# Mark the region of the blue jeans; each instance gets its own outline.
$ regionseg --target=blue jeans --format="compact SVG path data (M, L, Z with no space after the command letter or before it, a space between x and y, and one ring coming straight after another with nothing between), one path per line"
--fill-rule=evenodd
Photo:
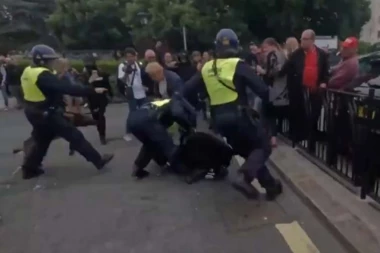
M129 114L131 111L135 111L144 104L148 102L149 102L147 98L145 97L146 98L136 99L129 99L128 101L128 105L129 109L127 119L128 121ZM130 131L127 124L126 125L126 132L127 134L131 132Z

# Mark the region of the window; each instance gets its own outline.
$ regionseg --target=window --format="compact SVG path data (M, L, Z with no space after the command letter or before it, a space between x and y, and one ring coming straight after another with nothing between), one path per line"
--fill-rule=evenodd
M380 15L378 18L378 22L380 25Z
M380 31L378 31L377 36L378 39L380 39Z

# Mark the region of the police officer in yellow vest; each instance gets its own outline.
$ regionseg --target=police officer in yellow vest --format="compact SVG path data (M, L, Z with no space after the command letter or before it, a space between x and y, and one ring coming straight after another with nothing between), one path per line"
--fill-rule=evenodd
M51 47L44 45L35 45L31 51L32 65L26 68L21 77L21 84L25 102L25 114L27 119L33 128L32 132L32 136L35 142L25 156L22 167L23 179L29 179L45 173L40 166L52 140L57 137L61 137L68 141L73 148L95 165L97 169L102 169L114 156L109 154L101 156L85 138L81 132L70 122L63 116L64 109L63 96L65 94L73 96L87 96L93 93L103 93L107 90L103 88L94 89L90 87L72 85L59 80L54 74L53 68L55 61L58 57L55 51Z
M174 143L172 138L168 131L168 129L175 123L181 126L185 131L189 131L196 126L196 113L194 109L187 101L176 95L175 95L170 99L158 100L143 105L137 110L130 113L127 121L127 125L131 132L143 145L135 161L132 176L141 179L149 175L149 172L144 169L152 159L160 166L163 167L167 164L169 164L172 170L175 171L180 172L182 166L176 158L176 153L177 147Z
M258 120L252 117L253 113L248 105L246 87L250 89L264 101L268 101L269 93L268 88L249 66L237 57L239 44L238 38L234 31L230 29L221 29L216 36L216 59L206 62L199 74L197 74L184 85L183 95L186 97L193 95L200 87L204 87L210 100L210 105L212 120L219 134L225 137L236 153L245 158L245 162L239 170L239 177L233 183L234 188L249 198L258 198L258 193L251 184L254 178L257 178L261 185L266 189L267 199L272 200L276 198L282 191L282 186L280 182L272 177L265 164L271 152L269 138Z

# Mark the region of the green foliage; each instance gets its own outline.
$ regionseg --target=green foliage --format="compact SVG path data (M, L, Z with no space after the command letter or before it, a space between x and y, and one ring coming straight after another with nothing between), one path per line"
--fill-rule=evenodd
M337 35L341 38L349 36L359 36L361 28L370 18L369 0L363 0L238 0L169 0L55 0L3 0L0 9L0 46L6 42L12 46L38 41L42 37L47 36L50 27L68 49L122 49L130 45L132 39L130 34L131 28L135 43L141 38L154 38L171 41L181 44L181 30L183 26L187 28L189 43L212 43L215 35L219 29L228 27L235 30L243 43L253 40L261 40L267 37L274 37L282 41L289 36L299 36L302 30L308 28L314 29L318 35ZM142 24L142 13L146 13L148 24ZM45 25L46 18L48 26Z
M49 17L48 22L49 26L53 29L55 33L68 48L75 49L114 49L127 44L131 43L129 32L129 28L125 26L122 20L124 15L123 11L127 0L111 0L107 1L101 0L56 0L56 8L53 14Z
M42 37L49 37L49 31L46 26L45 19L49 14L53 12L54 6L54 1L48 0L2 0L0 7L0 47L9 47L13 49L17 48L21 45L37 42Z

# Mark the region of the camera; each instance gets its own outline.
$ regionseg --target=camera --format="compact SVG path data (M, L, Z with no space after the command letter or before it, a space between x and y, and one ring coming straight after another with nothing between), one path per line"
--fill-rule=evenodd
M134 63L130 64L126 62L124 62L124 67L123 69L125 73L130 74L131 74L136 71L136 67Z

